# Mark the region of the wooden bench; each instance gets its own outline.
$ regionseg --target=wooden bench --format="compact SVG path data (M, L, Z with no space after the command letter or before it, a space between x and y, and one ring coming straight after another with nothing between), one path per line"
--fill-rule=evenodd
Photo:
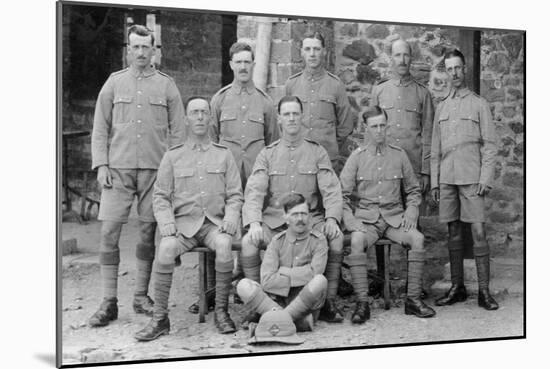
M214 252L206 247L196 247L191 251L198 253L199 260L198 265L199 297L199 323L205 322L205 316L208 312L208 308L207 303L209 295L214 292L214 288L208 289L207 284L207 258L214 258ZM396 243L385 238L381 238L375 243L377 262L377 269L382 276L383 274L384 284L383 292L384 298L384 307L387 311L390 307L390 285L389 270L391 246ZM233 241L232 248L233 251L241 251L241 241ZM344 247L349 247L351 239L350 234L345 234L344 241Z

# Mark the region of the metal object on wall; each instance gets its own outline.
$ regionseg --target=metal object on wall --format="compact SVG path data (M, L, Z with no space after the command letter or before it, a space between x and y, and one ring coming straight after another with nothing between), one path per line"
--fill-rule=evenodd
M258 29L256 38L255 61L255 66L253 74L253 80L256 86L263 90L266 90L269 67L270 52L271 44L271 38L273 18L263 17L257 17L256 19L258 23Z

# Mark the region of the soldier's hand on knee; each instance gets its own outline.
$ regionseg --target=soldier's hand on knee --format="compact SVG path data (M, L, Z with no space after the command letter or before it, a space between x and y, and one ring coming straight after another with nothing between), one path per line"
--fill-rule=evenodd
M404 229L407 232L412 229L415 229L416 227L416 220L411 217L404 215L401 225Z
M112 176L109 168L107 165L103 165L98 168L97 179L101 187L111 188L112 186Z
M250 227L249 234L250 239L253 244L258 245L261 241L263 238L263 231L261 225L257 222L253 222Z
M337 237L340 233L341 232L335 219L333 218L328 218L325 223L324 226L323 231L325 235L328 239L333 239Z
M226 221L224 220L222 225L220 229L221 232L224 233L231 235L234 235L237 229L237 225L235 223L228 221Z
M169 223L167 224L159 225L159 231L162 237L174 236L177 232L177 229L174 223Z

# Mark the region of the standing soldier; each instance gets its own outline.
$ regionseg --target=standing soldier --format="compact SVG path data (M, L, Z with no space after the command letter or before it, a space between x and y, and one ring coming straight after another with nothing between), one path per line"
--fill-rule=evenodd
M303 137L304 126L301 124L302 106L300 99L294 96L284 96L278 104L279 120L282 130L282 138L262 150L258 156L245 190L245 203L243 207L243 225L249 229L242 242L242 265L246 277L256 282L260 282L260 266L259 247L268 245L274 235L286 229L284 214L280 200L285 193L301 193L306 198L311 216L312 229L324 234L328 238L329 251L325 275L328 282L327 301L321 312L320 319L332 322L341 322L343 318L342 314L335 305L335 301L342 258L343 237L338 224L341 220L342 206L342 198L340 184L331 165L327 152L320 144Z
M254 65L254 54L250 45L240 42L232 44L229 52L230 56L230 66L234 74L234 79L233 83L224 87L215 94L211 102L212 117L211 128L211 133L213 140L230 148L241 174L242 183L244 189L247 179L251 173L256 158L262 148L279 138L279 133L276 118L276 113L273 102L267 94L255 86L252 77Z
M366 124L368 141L366 145L357 149L351 154L344 167L341 176L342 190L345 201L344 206L344 224L351 233L351 253L348 257L353 285L358 301L352 317L352 323L362 323L371 317L367 299L367 260L366 249L375 244L378 239L383 236L410 249L408 255L407 298L405 302L405 313L425 318L434 316L435 312L420 299L423 268L425 258L424 237L417 229L418 207L421 201L420 189L416 175L404 150L396 146L386 144L387 117L384 110L377 106L371 106L363 115L363 120ZM356 188L359 200L356 204L352 204L351 195Z
M149 324L135 335L136 340L149 341L169 332L168 303L176 257L190 251L200 243L215 251L216 305L214 321L220 333L231 333L237 330L228 312L228 297L231 287L233 263L231 250L232 238L237 229L243 200L240 177L232 155L226 147L211 142L208 135L208 127L210 116L208 100L200 97L191 97L186 104L186 123L189 127L188 139L185 143L172 147L164 156L160 165L158 178L155 184L153 204L155 216L159 224L159 230L162 237L154 267L154 314Z
M343 165L338 162L338 153L346 139L353 132L353 124L352 109L348 99L344 85L337 76L327 71L324 66L326 54L324 37L318 32L306 34L302 40L301 55L305 63L305 67L303 71L289 77L285 84L285 92L287 96L297 96L303 103L303 121L305 137L315 141L322 145L327 151L333 167L338 175Z
M473 241L473 251L478 275L478 305L488 310L496 310L499 306L490 294L489 289L490 270L489 265L489 246L486 239L485 228L484 199L491 187L495 163L496 147L496 133L489 106L485 100L468 89L465 82L466 67L463 54L456 49L445 54L444 60L446 71L451 76L452 90L449 96L438 105L434 120L431 157L431 182L433 200L439 203L439 220L448 224L449 239L448 243L452 286L444 296L436 301L436 305L450 305L467 299L467 293L464 285L463 268L463 260L464 248L459 220L470 224Z
M414 80L410 73L411 57L411 49L409 44L400 38L391 45L391 63L394 74L392 78L374 87L372 94L371 106L379 105L385 111L388 117L387 143L403 148L407 154L415 174L420 182L422 194L430 190L430 153L433 117L433 106L429 90L424 86Z
M136 313L152 314L153 303L147 294L153 260L155 253L154 239L156 224L152 208L152 192L158 166L167 147L180 142L182 133L183 104L175 83L170 77L154 68L150 63L154 53L154 34L144 26L134 25L128 29L128 55L131 65L127 69L111 74L99 94L96 106L92 136L92 168L98 168L98 181L102 189L100 210L98 219L102 220L100 240L100 266L104 299L99 309L88 321L91 327L104 326L118 317L117 292L119 257L119 240L123 223L127 222L132 203L137 195L137 209L139 217L139 242L136 247L137 271L133 308Z

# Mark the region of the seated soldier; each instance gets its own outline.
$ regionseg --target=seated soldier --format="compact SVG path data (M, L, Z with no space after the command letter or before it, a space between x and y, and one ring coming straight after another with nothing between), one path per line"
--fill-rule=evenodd
M134 336L139 341L149 341L169 332L168 303L176 257L202 244L215 251L216 294L214 322L220 333L230 333L236 330L235 326L228 313L228 296L231 288L233 261L231 249L232 237L236 231L243 200L240 176L231 152L224 146L211 142L208 135L208 127L210 116L208 100L200 97L191 97L186 104L186 124L189 130L188 138L185 143L172 147L162 159L154 189L153 200L153 207L162 237L154 264L154 301L153 317L148 325Z
M312 313L316 313L324 304L327 292L327 281L323 274L327 261L328 248L326 239L323 234L310 228L310 218L309 207L304 196L297 193L291 193L280 199L284 210L284 218L288 226L287 230L279 233L273 237L265 253L260 270L261 284L246 278L240 281L236 288L238 294L250 310L262 315L273 308L282 309L281 304L291 316L299 331L312 330L314 321Z
M427 318L435 315L435 311L424 303L420 298L422 289L421 282L425 255L423 235L416 229L421 193L419 184L409 160L404 150L396 146L386 144L387 115L379 106L371 106L363 115L363 120L366 124L366 144L354 151L347 161L341 174L342 191L344 199L344 224L347 230L351 232L351 252L348 258L352 279L352 283L358 300L352 319L352 323L363 323L371 317L367 299L367 261L366 248L374 244L379 238L384 237L409 248L408 259L408 275L407 298L405 304L405 313ZM353 212L350 196L357 188L358 201ZM402 209L405 202L407 209ZM402 193L406 196L404 203Z

